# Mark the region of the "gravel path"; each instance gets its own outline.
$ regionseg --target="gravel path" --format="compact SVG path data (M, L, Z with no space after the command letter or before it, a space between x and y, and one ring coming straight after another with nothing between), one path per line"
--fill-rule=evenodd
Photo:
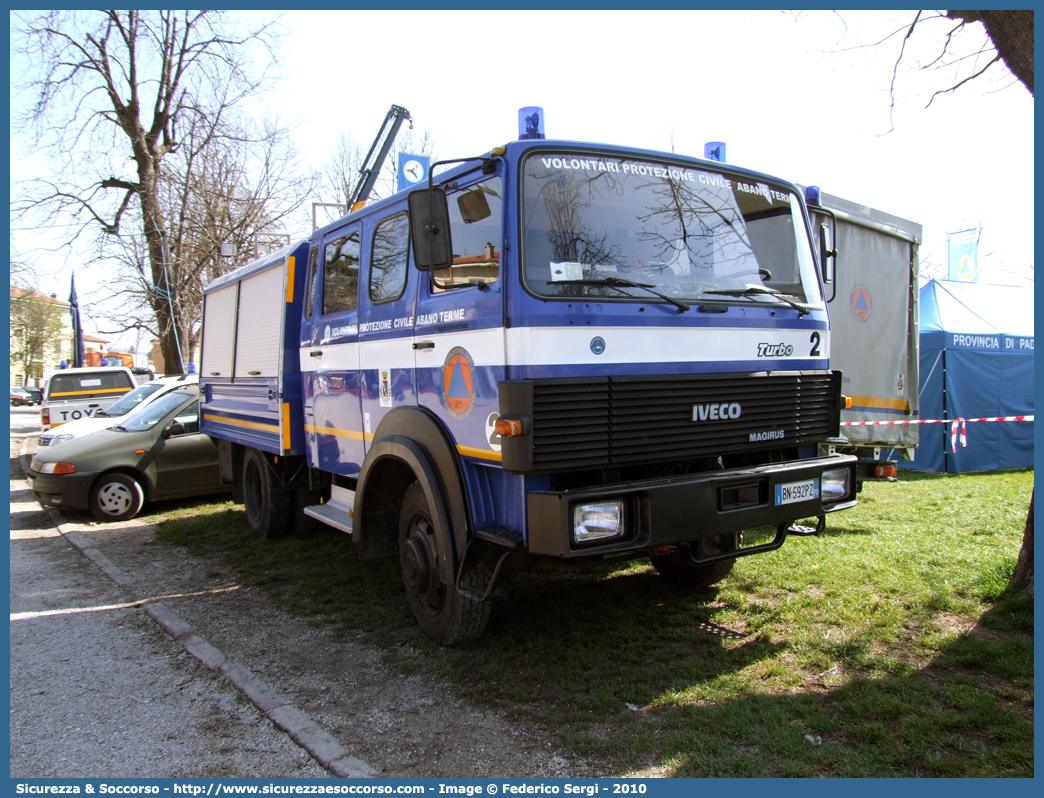
M11 775L21 777L83 776L222 777L369 775L392 777L557 777L602 775L598 767L565 753L542 727L464 702L418 658L412 676L383 665L381 651L340 639L282 611L258 590L238 586L232 573L156 539L147 513L126 523L97 523L90 513L44 511L32 500L18 463L35 445L35 435L12 414L11 501Z

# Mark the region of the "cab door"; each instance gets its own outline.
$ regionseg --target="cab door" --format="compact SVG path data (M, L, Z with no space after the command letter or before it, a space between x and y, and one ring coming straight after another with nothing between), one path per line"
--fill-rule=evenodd
M361 223L355 222L325 236L314 247L310 256L311 308L306 304L305 315L309 322L302 327L301 366L305 397L305 427L308 440L308 463L313 467L351 477L358 476L363 458L363 429L360 405L359 358L359 283L362 231Z
M442 419L462 455L488 463L500 462L500 442L492 427L499 415L498 382L505 379L504 297L501 270L503 251L503 194L501 177L476 175L458 181L459 188L447 194L453 251L451 267L426 273L422 272L416 311L414 347L419 402Z
M415 405L413 341L414 310L418 280L414 271L411 277L409 266L409 218L404 209L368 221L363 244L364 273L359 318L359 326L362 420L367 452L380 420L395 406Z

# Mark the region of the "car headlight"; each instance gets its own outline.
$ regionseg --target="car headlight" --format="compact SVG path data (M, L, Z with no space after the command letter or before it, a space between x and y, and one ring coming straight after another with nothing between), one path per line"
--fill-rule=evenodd
M624 535L624 502L619 500L576 505L573 510L573 538L576 543L585 543L619 537Z
M57 475L64 474L70 474L75 473L75 467L69 463L58 462L56 463L43 463L39 469L38 469L41 474L53 474Z
M50 444L51 446L55 446L60 444L74 439L77 436L73 434L66 434L62 435L59 435L52 438Z
M821 479L822 502L827 503L839 501L849 496L849 485L850 471L846 468L824 470Z

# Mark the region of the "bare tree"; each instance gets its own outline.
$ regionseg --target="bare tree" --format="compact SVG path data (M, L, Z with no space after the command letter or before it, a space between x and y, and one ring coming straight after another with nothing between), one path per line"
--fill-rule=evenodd
M268 120L259 130L242 120L215 128L209 123L198 124L187 132L178 151L167 160L161 182L161 200L169 215L167 244L168 283L161 286L152 284L145 238L139 234L118 236L123 249L119 257L127 280L108 289L108 298L117 300L119 310L109 313L117 328L101 331L110 334L143 329L158 337L154 321L144 314L157 292L172 284L174 289L158 299L177 303L176 310L185 323L184 337L178 340L190 359L198 343L203 293L206 284L234 265L221 255L221 244L234 243L242 261L254 256L257 245L286 244L291 236L283 231L304 221L292 217L298 212L317 181L303 166L289 131Z
M946 55L947 47L953 36L966 25L981 21L993 50L993 55L983 67L945 92L951 91L982 74L994 64L1001 61L1033 96L1034 56L1034 13L1032 9L1024 10L987 10L973 11L951 10L945 12L948 18L957 21L957 25L948 34L939 59Z
M939 44L939 54L927 67L939 64L946 66L960 66L959 61L971 60L971 73L958 78L949 87L934 92L928 104L940 95L954 92L971 81L981 78L995 64L1002 63L1033 96L1034 12L1030 10L1015 10L917 12L911 22L904 25L892 35L903 35L903 44L893 72L891 95L893 108L896 72L905 52L906 44L926 20L943 18L954 21ZM1033 591L1033 496L1031 495L1020 556L1009 583L1009 590L1032 599ZM986 42L973 53L960 56L954 62L950 49L955 37L967 27L981 22L986 32Z
M24 288L28 288L36 282L37 278L35 271L32 266L23 260L13 256L10 262L10 278L11 284Z
M1009 582L1009 589L1017 595L1032 600L1034 593L1034 497L1031 492L1031 499L1027 517L1024 528L1022 547L1015 567Z
M53 175L38 178L19 210L39 213L45 221L72 217L80 225L71 237L94 230L115 237L129 218L138 227L142 240L142 272L149 284L148 305L154 317L165 363L182 364L178 343L189 336L188 303L179 295L182 285L172 271L169 209L164 202L164 161L181 147L181 136L203 119L219 130L239 102L264 90L270 83L267 66L256 70L250 54L260 46L269 65L273 38L270 25L238 34L220 11L49 11L36 16L14 13L13 50L32 66L25 85L34 92L35 102L22 122L33 126L40 145L52 157Z
M894 111L896 85L899 79L899 68L906 56L907 47L915 38L922 42L934 35L938 36L934 57L921 65L921 69L941 70L950 76L945 82L946 86L933 92L927 104L931 105L937 97L955 92L964 86L983 77L995 67L1005 69L1033 95L1033 51L1034 11L1029 10L944 11L915 11L885 37L852 49L875 48L890 40L901 37L900 48L894 64L889 90L890 112ZM982 30L978 38L974 34L977 23L981 23ZM970 38L961 36L968 33L973 34ZM938 30L939 25L945 25L943 30Z

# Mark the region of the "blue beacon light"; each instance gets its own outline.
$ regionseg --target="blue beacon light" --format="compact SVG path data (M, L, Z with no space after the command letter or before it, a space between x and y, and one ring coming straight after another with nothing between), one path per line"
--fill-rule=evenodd
M811 186L806 187L805 193L806 203L812 205L821 205L821 190L819 186L809 185Z
M725 142L717 141L705 142L704 149L704 159L725 163L726 161L726 146Z
M543 107L531 106L519 108L518 117L518 122L519 140L545 139L544 114Z

